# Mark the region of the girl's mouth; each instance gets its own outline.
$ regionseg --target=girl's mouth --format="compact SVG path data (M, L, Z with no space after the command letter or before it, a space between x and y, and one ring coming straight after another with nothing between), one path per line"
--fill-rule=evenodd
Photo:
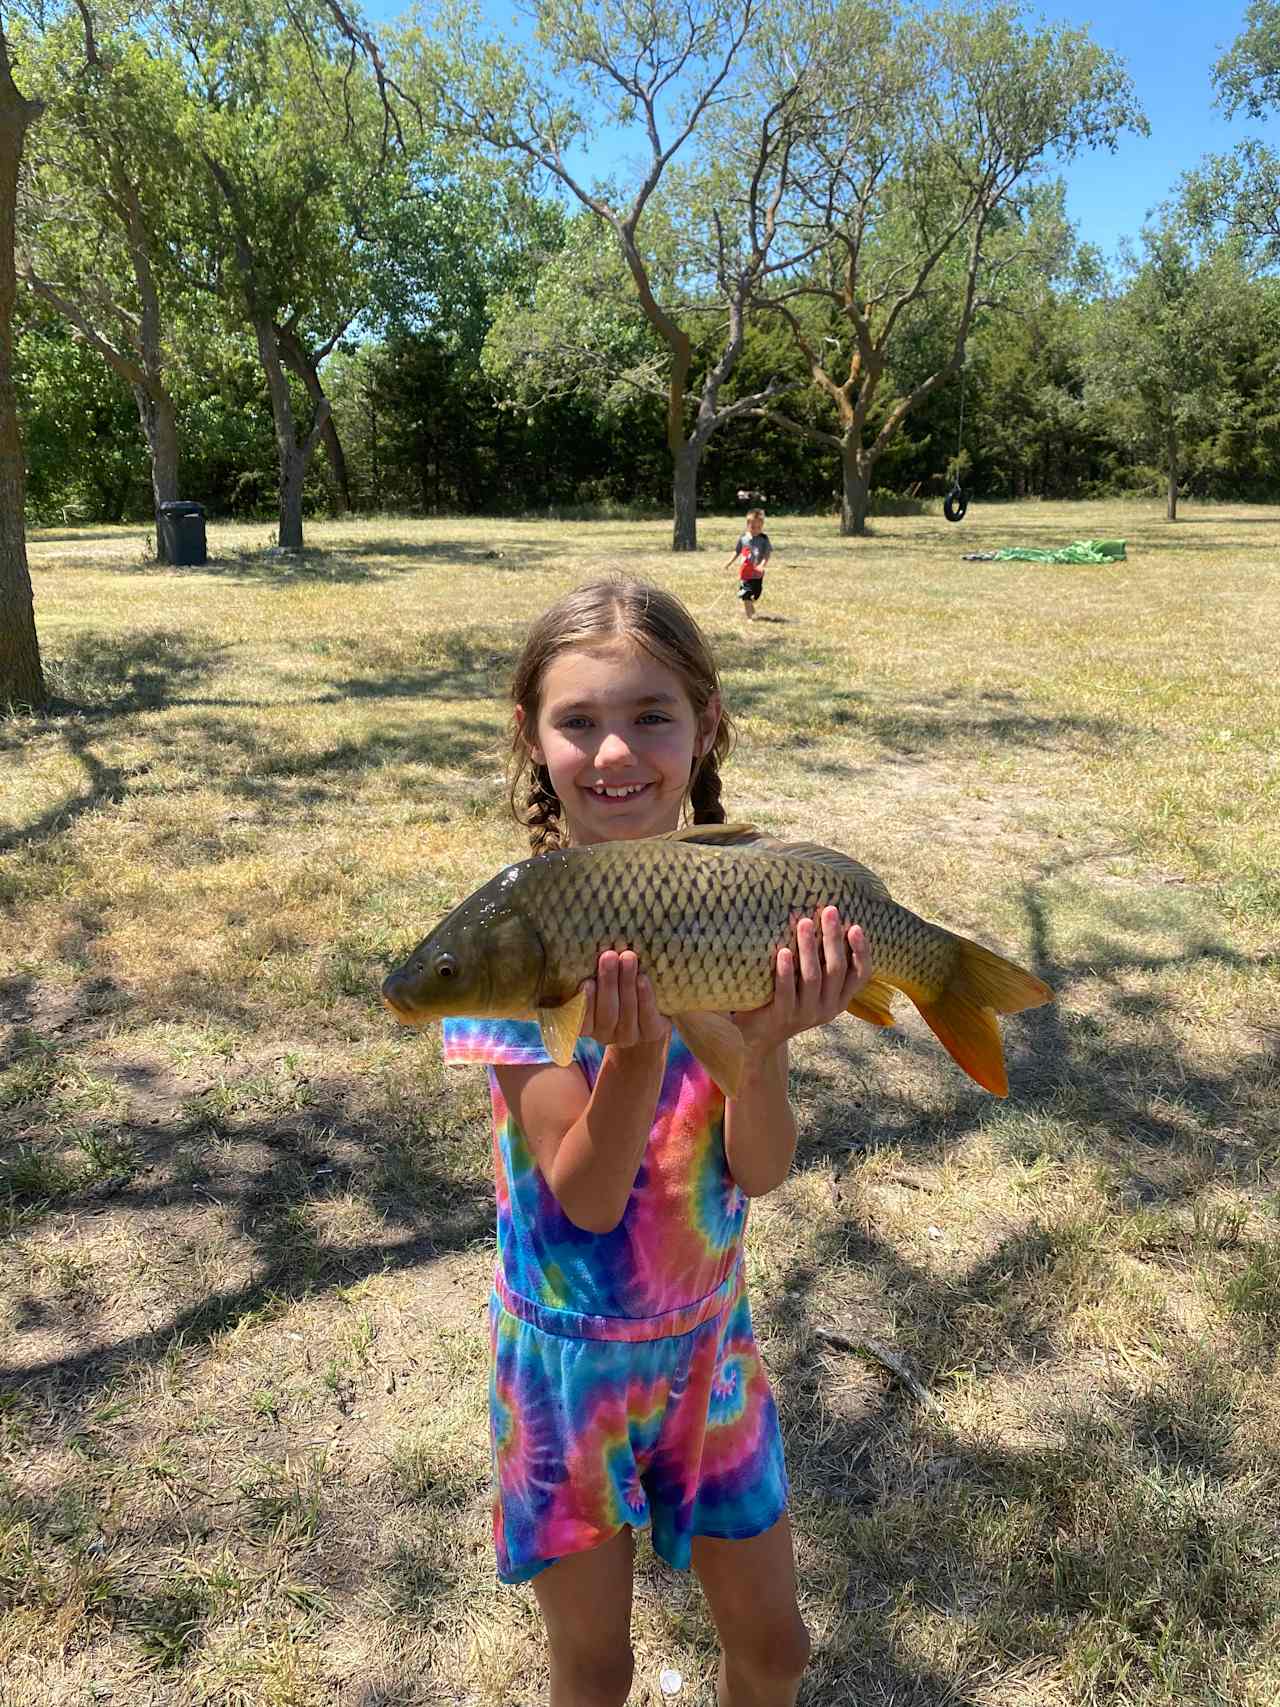
M651 783L635 783L615 786L597 782L585 791L594 799L603 801L620 802L636 798L649 789Z

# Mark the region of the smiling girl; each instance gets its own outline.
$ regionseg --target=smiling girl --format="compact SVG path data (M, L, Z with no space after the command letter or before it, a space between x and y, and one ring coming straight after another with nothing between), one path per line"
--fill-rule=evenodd
M630 1631L634 1531L647 1526L661 1558L700 1577L720 1639L719 1707L792 1707L810 1647L797 1601L783 1452L775 1406L752 1329L741 1261L749 1200L780 1185L793 1160L797 1132L787 1093L788 1039L843 1012L869 976L863 937L831 908L798 924L796 948L778 950L773 1000L736 1016L749 1058L738 1095L727 1101L660 1012L634 953L600 955L573 1064L555 1066L533 1021L446 1020L445 1060L488 1066L494 1120L499 1252L491 1310L494 1533L500 1578L531 1582L549 1635L552 1707L622 1707L633 1677ZM564 596L532 627L514 674L512 806L535 850L661 835L683 823L723 823L719 766L732 742L714 661L691 615L670 593L634 580L600 580Z

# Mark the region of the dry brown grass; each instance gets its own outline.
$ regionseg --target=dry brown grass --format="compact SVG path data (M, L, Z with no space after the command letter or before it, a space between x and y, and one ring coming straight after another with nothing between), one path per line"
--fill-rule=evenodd
M300 563L267 556L264 528L214 528L207 571L164 571L145 561L141 529L37 535L31 551L41 632L59 703L49 718L0 724L0 1702L492 1707L539 1698L542 1666L531 1596L495 1585L488 1537L483 1318L491 1244L486 1095L479 1074L442 1075L434 1041L397 1032L377 1002L379 972L440 911L517 850L500 785L504 677L528 619L561 589L617 565L670 583L705 619L744 735L725 789L735 815L846 847L882 871L909 905L1017 953L1055 985L1058 1003L1007 1027L1013 1095L999 1104L968 1083L913 1020L887 1036L842 1023L796 1050L802 1144L792 1179L753 1215L752 1294L788 1433L806 1611L815 1635L810 1707L1159 1707L1280 1700L1280 1417L1274 1353L1280 1324L1278 930L1280 883L1279 511L1192 509L1171 529L1149 507L1036 505L879 523L872 540L841 542L827 521L778 519L762 621L748 632L720 575L735 521L704 523L705 552L671 558L663 526L465 520L315 525ZM694 1588L646 1559L636 1608L637 1702L657 1702L660 1667L680 1669L689 1702L709 1702L715 1649ZM1089 536L1126 536L1130 561L1108 570L961 563L961 551ZM922 1409L877 1361L836 1350L820 1333L880 1342L916 1369L936 1401Z

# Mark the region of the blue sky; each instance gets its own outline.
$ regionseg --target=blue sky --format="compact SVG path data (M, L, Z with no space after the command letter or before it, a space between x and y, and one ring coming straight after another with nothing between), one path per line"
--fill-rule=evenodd
M1243 116L1230 123L1213 103L1212 67L1244 28L1245 0L1210 0L1113 0L1105 7L1096 0L1047 0L1045 17L1088 28L1094 40L1124 60L1150 124L1150 137L1125 137L1115 155L1102 152L1082 158L1062 172L1068 187L1068 211L1082 238L1111 253L1123 236L1136 237L1147 212L1175 190L1179 177L1208 152L1224 152L1257 127Z
M1149 137L1125 136L1115 153L1093 152L1061 170L1067 184L1068 212L1082 239L1112 255L1123 237L1137 238L1141 225L1155 205L1175 192L1179 178L1208 152L1225 152L1257 126L1243 117L1229 123L1214 103L1211 69L1243 29L1246 0L1109 0L1029 0L1024 13L1029 23L1038 17L1088 29L1094 40L1124 60L1151 128ZM480 0L498 30L511 35L513 7L509 0ZM403 11L404 0L365 0L368 15L377 23L388 20ZM618 156L605 147L597 164L603 173L616 163Z

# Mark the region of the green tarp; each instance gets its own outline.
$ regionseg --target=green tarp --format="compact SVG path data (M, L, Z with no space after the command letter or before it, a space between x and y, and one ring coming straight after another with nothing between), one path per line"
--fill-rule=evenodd
M965 561L1026 561L1053 564L1103 564L1126 560L1126 549L1124 540L1090 540L1077 541L1059 549L1042 549L1027 547L1003 548L990 552L967 554Z

